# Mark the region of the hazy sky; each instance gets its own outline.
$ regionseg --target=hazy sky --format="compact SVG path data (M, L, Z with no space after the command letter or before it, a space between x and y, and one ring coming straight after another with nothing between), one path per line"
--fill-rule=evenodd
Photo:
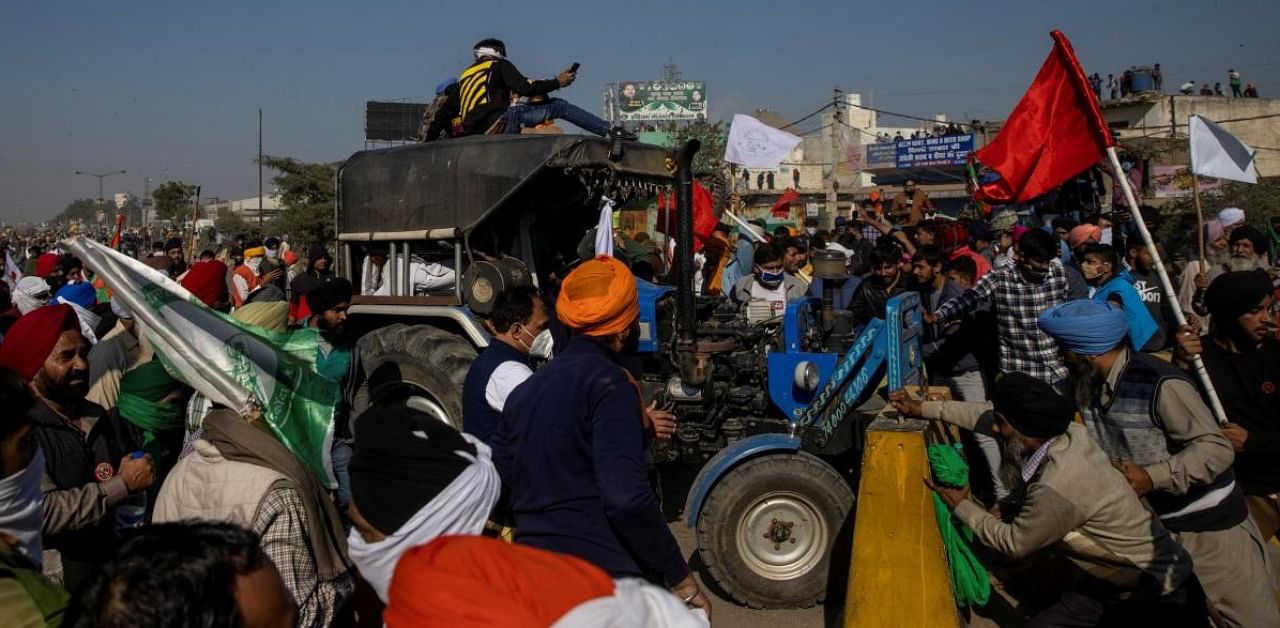
M97 196L97 180L73 172L129 171L108 179L106 192L143 191L145 177L202 184L204 195L241 199L256 194L256 111L265 110L265 153L318 161L339 161L361 148L365 100L427 100L435 83L466 66L472 44L487 35L503 38L516 65L530 77L548 77L576 60L582 64L578 83L559 94L595 112L601 108L601 90L608 81L660 79L663 64L672 56L686 79L705 80L713 118L769 107L791 120L822 106L836 84L886 109L921 115L944 112L958 118L1003 119L1050 50L1049 29L1060 28L1071 38L1087 72L1118 73L1129 65L1161 62L1167 89L1187 80L1225 83L1228 66L1236 68L1266 96L1280 95L1280 3L1275 0L1192 1L1075 0L1071 2L899 0L893 2L634 0L630 2L388 1L109 1L4 0L0 11L0 219L52 217L74 198Z

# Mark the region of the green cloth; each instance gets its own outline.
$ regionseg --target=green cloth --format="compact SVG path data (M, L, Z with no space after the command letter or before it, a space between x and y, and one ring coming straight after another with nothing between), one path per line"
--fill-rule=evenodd
M160 403L162 399L181 386L166 370L161 362L154 360L125 373L121 380L118 407L121 417L142 430L142 450L155 454L150 450L159 432L184 431L185 424L180 405L173 403Z
M67 592L43 576L39 570L19 555L6 543L0 542L0 617L7 628L32 628L43 627L56 628L61 626L65 609L70 600Z
M991 590L988 573L974 554L972 548L973 532L958 521L940 497L934 493L935 513L947 556L955 598L958 606L982 606L988 602ZM937 482L945 486L956 488L964 486L968 483L968 467L958 450L959 445L934 444L928 446L927 453L933 474Z

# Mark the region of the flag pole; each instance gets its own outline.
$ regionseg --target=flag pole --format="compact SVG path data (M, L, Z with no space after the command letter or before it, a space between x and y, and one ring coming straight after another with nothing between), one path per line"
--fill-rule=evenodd
M1192 179L1194 203L1197 215L1197 238L1199 250L1199 260L1200 272L1207 272L1206 246L1204 228L1203 229L1204 219L1201 200L1200 188L1198 184L1198 176L1193 167L1190 170Z
M1116 179L1119 183L1145 245L1151 256L1165 296L1169 303L1179 328L1188 324L1181 308L1167 271L1144 221L1134 194L1127 176L1121 176ZM1199 354L1191 357L1194 369L1203 387L1211 409L1219 424L1225 424L1227 420L1223 407ZM1118 173L1124 173L1114 146L1108 146L1106 150L1107 156L1114 171Z

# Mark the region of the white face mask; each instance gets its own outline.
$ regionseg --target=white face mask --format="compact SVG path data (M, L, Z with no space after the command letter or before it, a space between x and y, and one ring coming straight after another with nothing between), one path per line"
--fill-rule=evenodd
M43 452L38 447L31 462L25 469L0 481L0 531L17 538L17 549L38 567L42 565L42 551L43 495L41 484L45 463Z
M255 257L250 259L249 259L244 262L245 266L249 268L257 276L262 261L262 257Z
M550 359L553 354L553 339L550 330L545 329L534 338L531 345L529 354L533 357L541 359Z
M816 227L806 227L806 233L811 236L816 234L817 230Z
M279 253L279 249L265 249L265 257L269 259L275 259Z

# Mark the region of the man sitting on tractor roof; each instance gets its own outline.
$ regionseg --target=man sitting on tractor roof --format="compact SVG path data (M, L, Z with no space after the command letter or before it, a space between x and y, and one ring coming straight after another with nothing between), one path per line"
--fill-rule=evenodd
M505 43L496 39L485 39L474 45L475 62L459 76L462 124L466 135L487 134L495 132L495 124L502 119L507 134L519 134L524 126L534 126L553 119L565 120L591 133L604 137L610 136L634 140L635 136L620 128L610 129L607 122L578 107L558 98L544 98L551 92L570 85L576 80L576 66L561 72L555 79L531 80L523 76L506 57ZM531 101L515 104L510 101L512 93Z

